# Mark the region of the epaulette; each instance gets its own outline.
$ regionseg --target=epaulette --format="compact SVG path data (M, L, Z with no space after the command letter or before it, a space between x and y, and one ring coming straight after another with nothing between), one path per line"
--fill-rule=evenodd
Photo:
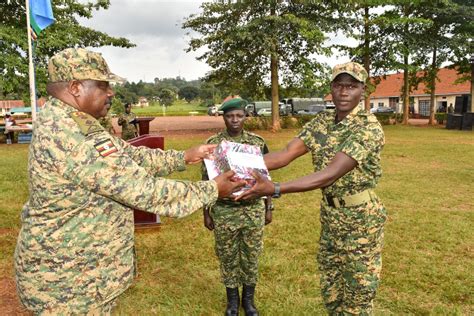
M81 131L81 133L85 135L85 136L89 135L93 133L104 131L104 128L100 125L99 121L90 115L86 113L78 111L74 112L73 111L70 115L73 120L77 123Z
M250 132L246 131L250 136L255 137L264 142L265 141L264 138L257 134Z
M372 123L378 122L378 120L374 114L366 111L359 111L357 115L361 117L365 117L367 121L367 122Z

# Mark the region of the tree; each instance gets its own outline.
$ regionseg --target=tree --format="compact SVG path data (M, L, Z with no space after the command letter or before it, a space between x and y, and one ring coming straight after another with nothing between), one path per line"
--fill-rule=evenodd
M264 87L270 81L272 101L272 130L280 130L278 97L279 91L279 75L283 75L284 81L288 85L307 80L313 80L322 65L314 59L316 54L329 54L329 50L322 45L325 39L323 28L329 25L328 21L332 17L326 13L326 5L333 1L313 1L309 4L293 1L244 1L206 2L202 4L202 13L189 16L183 24L183 28L187 28L199 33L202 37L190 39L188 51L196 50L205 46L209 49L197 59L206 61L213 70L206 78L231 90L233 95L251 91L253 95L264 95ZM318 19L310 18L316 15Z
M179 97L184 99L189 103L198 97L200 93L200 91L197 87L191 86L184 86L179 90L178 95Z
M36 81L38 94L46 95L47 69L47 61L49 57L62 50L69 47L99 47L109 45L129 48L135 45L125 38L115 38L101 32L80 25L77 18L91 18L93 11L108 8L111 0L100 0L84 2L79 0L68 0L66 4L64 0L52 0L53 10L56 22L44 30L35 43L35 50L34 63L36 67ZM22 98L26 101L29 97L28 86L29 88L28 76L26 18L25 1L19 0L9 0L0 2L0 16L2 16L2 23L0 27L0 98L11 97Z
M175 93L171 90L166 88L161 90L160 91L158 95L159 98L161 103L166 106L171 106L175 99Z
M423 38L425 39L424 46L426 48L427 54L431 54L430 64L426 66L425 74L423 80L426 82L427 90L430 94L430 112L429 125L435 125L436 97L435 99L437 76L438 72L442 64L449 60L453 63L452 67L458 67L458 71L462 72L461 65L468 63L469 52L472 47L469 39L474 37L473 28L474 4L467 2L458 3L448 0L439 0L435 1L425 1L418 11L420 16L432 21L431 25L425 29ZM462 54L456 54L452 52L465 52Z
M421 78L417 77L417 73L426 59L421 43L423 42L423 29L430 25L431 21L418 16L416 10L421 6L420 1L404 0L395 0L391 6L378 17L380 21L378 34L373 39L373 47L377 47L377 61L383 69L396 71L403 70L404 76L404 81L401 91L403 103L403 124L408 124L409 112L409 97L410 93L419 83Z

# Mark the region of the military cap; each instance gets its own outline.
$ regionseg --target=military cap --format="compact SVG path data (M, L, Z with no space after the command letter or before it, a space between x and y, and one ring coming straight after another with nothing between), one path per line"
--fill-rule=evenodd
M247 104L248 102L245 100L241 98L234 98L225 102L220 106L219 110L223 111L225 113L232 110L240 109L244 110L244 108Z
M126 80L114 74L110 70L105 60L100 53L93 52L82 48L68 48L54 55L49 61L48 66L49 78L50 82L66 82L72 80L92 80L114 82L123 82Z
M339 74L346 73L348 74L357 80L364 83L368 77L367 71L365 69L361 64L354 62L349 62L347 63L341 64L334 66L332 73L332 77L331 81L333 81Z

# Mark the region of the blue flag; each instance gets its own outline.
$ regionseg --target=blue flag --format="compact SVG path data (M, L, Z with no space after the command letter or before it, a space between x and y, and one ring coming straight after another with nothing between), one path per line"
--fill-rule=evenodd
M39 35L42 30L43 30L54 22L54 18L52 10L51 0L30 0L30 23L33 30L36 35Z

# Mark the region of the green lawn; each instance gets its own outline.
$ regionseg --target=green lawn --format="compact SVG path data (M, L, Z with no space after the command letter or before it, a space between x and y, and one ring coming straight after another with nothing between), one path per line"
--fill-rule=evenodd
M150 106L142 108L135 107L131 110L139 116L177 116L200 115L207 115L207 107L199 105L199 102L195 101L188 103L183 100L177 100L170 106L165 108L165 111L163 111L163 107L158 104L154 102L150 103ZM189 113L191 112L198 112L196 113Z
M405 127L397 125L385 127L387 145L383 152L383 176L377 191L390 213L386 228L382 282L376 301L376 315L474 315L474 309L474 201L474 133L435 128ZM139 274L134 286L121 297L117 310L118 314L129 315L221 315L225 307L225 291L219 280L218 263L213 251L213 235L203 227L201 211L181 220L164 219L160 231L141 231L136 234ZM319 292L319 279L315 257L319 232L319 191L284 196L276 202L273 223L265 228L265 251L261 257L260 274L256 300L262 315L323 315L324 310ZM1 234L0 277L13 277L12 258L22 204L27 198L26 166L27 162L27 148L23 145L0 145L2 160L0 176ZM272 173L274 180L283 181L308 173L312 170L308 154L286 168ZM262 132L272 151L280 148L296 134L296 129L277 133ZM203 136L188 135L180 137L167 137L165 141L167 148L183 149L203 141ZM174 178L199 179L199 166L192 166L186 172L173 174Z

